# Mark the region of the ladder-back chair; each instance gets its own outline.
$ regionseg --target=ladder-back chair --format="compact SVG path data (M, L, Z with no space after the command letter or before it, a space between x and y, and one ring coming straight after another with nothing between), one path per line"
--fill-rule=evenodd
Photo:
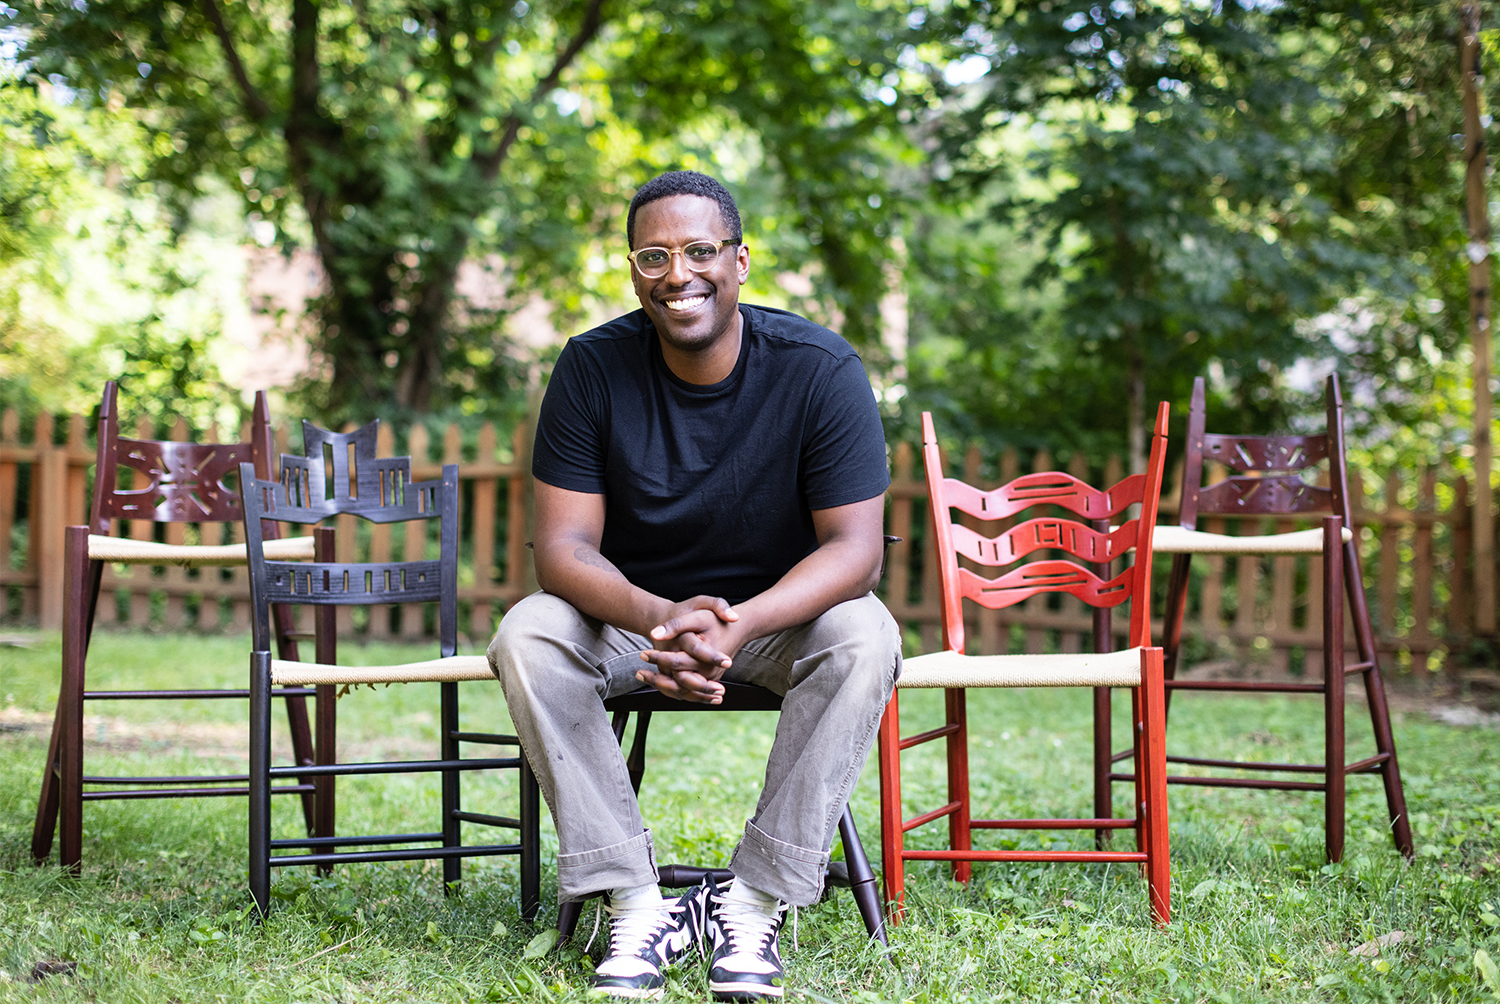
M1344 848L1346 777L1359 774L1380 774L1384 786L1393 841L1401 855L1412 857L1412 837L1352 521L1344 447L1342 398L1336 374L1326 380L1326 433L1300 436L1247 436L1205 433L1205 384L1196 378L1190 404L1179 526L1162 526L1155 535L1154 551L1174 556L1167 597L1164 635L1166 694L1188 691L1322 695L1324 704L1325 763L1264 763L1169 755L1167 761L1211 769L1324 775L1319 782L1236 776L1167 776L1170 784L1325 792L1325 847L1329 861L1341 861ZM1322 680L1177 680L1192 555L1238 555L1243 562L1267 555L1311 555L1321 569L1323 674ZM1345 677L1357 673L1363 678L1375 743L1375 755L1350 763L1345 761ZM1323 527L1264 535L1255 532L1266 518L1305 519L1322 516ZM1203 516L1240 520L1243 536L1196 529ZM1345 662L1344 596L1352 615L1357 662ZM1215 484L1203 485L1206 462L1227 466L1234 473ZM1327 486L1311 484L1303 475L1327 462ZM1129 773L1108 773L1110 782L1133 781ZM1132 755L1127 750L1115 753L1116 761Z
M318 551L311 565L255 558L251 562L253 649L251 654L249 868L251 895L261 916L269 910L270 869L278 866L312 865L324 870L340 863L442 859L445 891L459 881L464 856L519 855L522 915L529 920L538 910L540 878L540 792L515 736L463 730L460 723L458 683L465 681L495 682L485 655L457 656L458 480L457 465L445 465L437 481L412 482L409 458L375 459L376 422L350 434L331 433L304 423L305 457L283 456L281 481L257 480L250 465L240 466L245 518L252 554L262 519L313 525L331 517L350 515L373 524L407 523L409 533L438 521L438 558L431 560L356 563L334 561L333 529L317 528ZM318 687L322 694L363 684L437 682L440 686L440 749L436 760L335 763L332 700L319 700L317 764L276 768L270 761L270 694L278 686ZM334 777L421 772L441 774L441 819L432 831L369 835L320 835L306 838L272 839L270 797L277 779L317 780L331 831ZM386 667L337 665L335 606L383 606L400 603L428 603L437 605L438 658ZM315 607L316 662L306 663L272 658L269 610L273 604L309 604ZM460 776L464 771L516 769L519 781L519 817L470 812L461 807ZM463 844L463 823L519 830L515 843ZM516 747L513 757L461 757L463 743ZM375 849L339 851L339 846Z
M945 476L931 413L923 413L923 452L930 506L929 530L937 548L944 650L906 660L879 730L883 864L886 900L896 922L904 910L905 863L914 860L951 861L955 880L968 882L974 861L1135 862L1145 870L1152 918L1160 925L1170 920L1170 879L1164 748L1163 654L1150 640L1151 545L1165 462L1167 404L1159 405L1147 469L1101 492L1062 472L1027 474L989 492ZM977 687L1095 687L1095 729L1099 729L1098 697L1111 687L1132 688L1134 730L1137 735L1135 815L1114 819L1108 804L1091 819L975 819L970 800L966 690ZM966 654L965 598L991 610L1006 607L1047 591L1068 593L1096 609L1094 654ZM945 739L948 783L946 803L908 818L903 808L900 751L938 739ZM973 848L972 833L977 830L1095 830L1100 848L1092 850L994 850ZM900 733L900 693L917 687L945 690L945 725L904 739ZM948 849L908 849L905 833L944 818L948 823ZM1026 512L1031 516L991 538L953 520L952 508L980 521L1010 520ZM1128 647L1115 652L1108 610L1130 602ZM1101 835L1123 827L1135 830L1135 851L1107 849ZM991 579L960 565L960 559L991 568L1015 567ZM1111 564L1133 550L1134 564L1115 575ZM1139 505L1139 516L1113 525L1133 505ZM1103 718L1104 748L1108 752L1108 714ZM1048 555L1040 560L1022 561L1039 551Z
M81 861L83 803L103 800L246 795L247 775L109 777L84 774L84 710L86 702L132 700L246 699L249 690L196 688L191 674L184 672L180 689L90 690L87 685L87 659L105 564L207 568L246 565L246 544L218 542L226 523L237 527L243 519L236 481L242 462L265 478L271 476L271 429L265 393L256 393L250 442L211 444L136 439L120 436L116 381L105 385L99 413L95 475L88 526L67 526L64 541L64 598L60 695L48 750L31 847L34 860L45 861L60 827L60 864L76 871ZM313 754L305 697L313 692L305 688L278 688L274 696L285 698L296 762L311 765ZM279 560L310 560L314 554L311 537L280 539L278 527L269 523L258 536L268 553ZM296 659L298 651L286 610L276 610L276 642L283 658ZM311 833L316 817L312 785L281 790L301 794L305 823ZM185 544L184 529L196 523L204 544ZM122 520L131 522L132 536L111 536L111 526ZM134 472L131 486L119 484L125 471ZM159 524L165 541L156 539Z

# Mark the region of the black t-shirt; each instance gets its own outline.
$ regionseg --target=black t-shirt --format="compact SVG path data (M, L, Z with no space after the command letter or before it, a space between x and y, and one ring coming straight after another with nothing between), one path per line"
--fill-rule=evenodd
M792 313L742 304L742 347L734 371L719 384L695 385L681 381L665 366L655 329L644 311L637 310L570 339L560 355L541 406L533 459L534 477L558 488L606 496L606 515L601 551L633 584L675 602L700 594L721 596L736 604L764 591L817 546L810 512L875 498L889 486L883 431L870 384L855 350L837 334Z

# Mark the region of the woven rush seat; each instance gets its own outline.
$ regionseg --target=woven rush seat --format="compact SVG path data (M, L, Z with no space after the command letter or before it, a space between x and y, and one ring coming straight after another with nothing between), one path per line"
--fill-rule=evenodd
M171 565L186 568L205 566L242 566L248 563L246 547L243 543L226 545L175 545L95 534L88 534L88 558L92 560L128 564ZM312 560L314 555L313 538L309 536L265 540L263 547L267 559L283 561Z
M1138 687L1141 679L1141 647L1135 647L1119 651L1099 654L1032 654L971 656L949 651L940 651L904 660L901 675L896 684L897 689L994 687Z
M1321 528L1277 534L1235 536L1189 529L1184 527L1164 525L1156 527L1152 547L1155 554L1243 554L1266 555L1320 554L1323 548L1323 532ZM1352 531L1346 526L1342 531L1342 541L1347 544L1354 539Z
M275 659L271 661L272 686L356 685L390 683L495 681L486 656L480 655L467 655L393 665L367 666L332 665L309 662L297 662Z

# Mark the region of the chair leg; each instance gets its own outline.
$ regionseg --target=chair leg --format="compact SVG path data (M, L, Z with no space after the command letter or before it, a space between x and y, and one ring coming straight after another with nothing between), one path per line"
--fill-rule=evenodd
M1149 821L1143 807L1148 795L1148 778L1141 768L1146 759L1145 752L1142 746L1146 732L1145 705L1142 694L1143 686L1131 690L1132 725L1131 730L1136 754L1135 767L1134 795L1136 824L1134 831L1137 851L1147 851L1149 840ZM1163 721L1163 737L1165 725Z
M851 808L846 804L839 824L840 836L847 864L850 890L870 936L884 945L888 944L883 915L874 874L856 828Z
M77 873L80 867L82 831L83 723L86 657L88 633L87 612L90 606L89 588L92 577L87 549L88 527L70 525L65 532L64 560L67 571L67 594L64 599L64 621L61 683L58 714L58 745L57 750L59 799L60 865Z
M1166 599L1162 647L1164 651L1164 680L1175 680L1189 589L1191 554L1174 555ZM1170 691L1164 695L1164 706L1169 712L1171 696Z
M519 771L520 791L519 819L521 823L519 837L522 846L520 858L521 917L528 922L534 921L540 909L541 867L540 832L539 828L541 796L535 775L523 750L520 754L521 763Z
M1112 691L1109 687L1094 687L1093 692L1093 749L1094 771L1094 818L1108 818L1113 816L1111 774L1112 768L1112 709L1111 705ZM1103 850L1110 839L1112 831L1107 829L1095 830L1095 848Z
M1170 920L1170 864L1165 750L1165 707L1163 651L1158 648L1149 648L1142 651L1142 681L1139 690L1142 725L1137 745L1142 752L1137 759L1137 777L1145 777L1144 798L1137 806L1138 813L1145 821L1146 875L1153 919L1157 925L1166 925Z
M460 810L460 771L450 769L442 771L442 823L443 843L445 847L461 847L461 821L457 818ZM442 760L456 760L459 756L459 742L454 738L459 729L457 682L440 683L440 713L441 729L440 756ZM462 858L455 856L443 858L444 891L446 896L453 893L461 879Z
M1325 837L1327 857L1330 862L1341 862L1344 846L1346 773L1345 768L1344 703L1345 680L1344 667L1344 595L1341 554L1342 550L1341 517L1331 516L1323 520L1324 593L1323 597L1324 641L1325 759Z
M257 914L263 919L268 913L270 892L271 782L269 774L271 763L270 652L252 652L250 665L248 843L248 872L250 891Z
M947 753L949 801L958 804L957 810L949 816L950 846L953 850L971 850L968 750L966 718L966 692L962 689L947 689L945 693L946 716L948 725L957 725L957 729L946 738ZM968 882L972 875L972 861L960 860L953 863L952 873L955 881Z
M1376 742L1376 752L1388 755L1381 770L1391 824L1392 837L1398 852L1408 859L1414 856L1414 847L1391 725L1390 715L1375 645L1372 625L1355 543L1351 540L1343 545L1343 572L1359 658L1370 667L1363 673L1368 707Z
M882 872L885 904L892 924L899 923L904 911L904 863L902 855L904 847L903 818L901 800L899 715L899 691L892 693L881 720L878 732L878 760L880 784Z
M31 848L34 863L43 864L50 854L58 823L60 783L58 761L58 753L63 705L59 699L46 757L42 785L34 827Z

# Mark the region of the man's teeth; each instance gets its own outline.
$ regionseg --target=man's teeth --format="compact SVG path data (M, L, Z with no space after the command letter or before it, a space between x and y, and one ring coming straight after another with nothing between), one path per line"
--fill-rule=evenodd
M674 311L685 311L693 309L705 302L707 296L695 296L666 302L667 308Z

